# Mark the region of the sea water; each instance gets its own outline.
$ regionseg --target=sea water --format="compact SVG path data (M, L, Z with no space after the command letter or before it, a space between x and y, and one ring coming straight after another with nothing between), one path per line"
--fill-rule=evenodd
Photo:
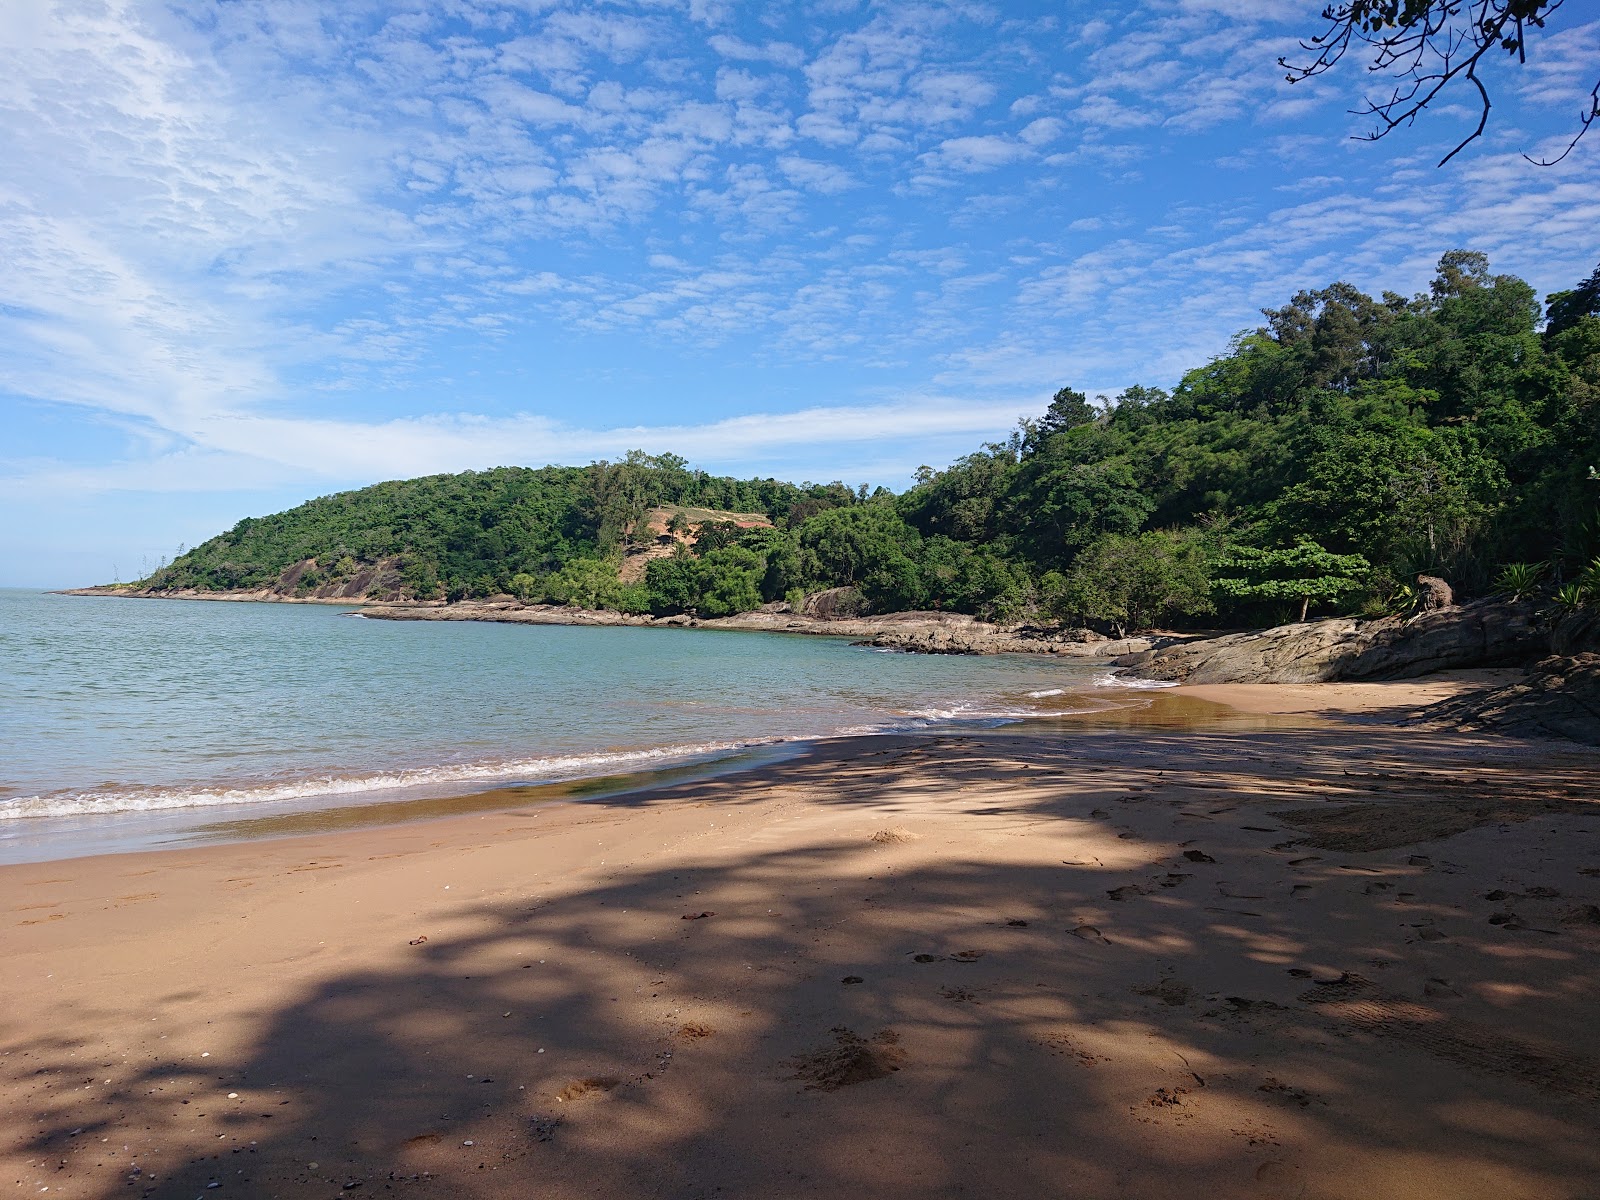
M874 652L837 638L668 628L547 626L370 620L336 606L75 597L0 589L0 860L9 841L34 842L43 821L91 830L96 819L138 814L312 807L630 772L711 758L759 745L950 723L993 723L1117 703L1095 686L1104 664L1030 656L930 656Z

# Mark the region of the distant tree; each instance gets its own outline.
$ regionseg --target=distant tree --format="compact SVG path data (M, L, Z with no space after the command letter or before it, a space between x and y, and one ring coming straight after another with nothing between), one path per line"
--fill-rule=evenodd
M645 581L651 611L661 615L691 611L697 607L700 594L700 585L696 567L698 561L680 545L672 556L651 561L646 568Z
M725 616L754 610L762 604L761 583L767 567L765 557L736 544L714 550L706 555L696 564L699 596L696 608L711 617Z
M1593 273L1573 289L1554 293L1547 297L1547 313L1546 338L1554 338L1574 327L1583 317L1600 317L1600 264Z
M554 603L588 609L617 608L624 589L618 578L616 562L605 559L584 558L571 561L546 579L543 589Z
M1069 387L1063 387L1055 393L1043 416L1035 420L1024 420L1021 425L1024 458L1037 452L1055 435L1095 421L1101 413L1084 394Z
M1402 125L1410 125L1437 98L1455 85L1470 83L1477 93L1480 114L1476 127L1441 160L1440 167L1484 133L1493 103L1481 72L1486 65L1504 55L1525 62L1527 37L1544 27L1548 18L1565 0L1344 0L1326 5L1320 14L1327 27L1300 47L1314 57L1297 65L1284 56L1277 59L1292 84L1331 72L1355 44L1372 49L1368 72L1386 73L1396 80L1388 99L1368 102L1356 114L1376 118L1375 126L1363 139L1377 141ZM1600 83L1598 79L1579 118L1580 127L1562 154L1539 165L1551 165L1567 155L1600 115Z
M1173 618L1196 616L1214 611L1209 567L1203 541L1193 534L1164 530L1132 535L1113 534L1100 538L1079 555L1067 573L1049 578L1045 600L1056 617L1110 623L1119 637Z
M1213 587L1217 594L1243 600L1299 601L1299 621L1305 621L1311 602L1329 603L1362 587L1371 564L1362 556L1333 554L1311 540L1303 540L1294 545L1277 549L1237 548L1219 566L1219 570L1242 572L1215 579Z
M703 554L732 545L741 535L742 531L736 522L723 520L705 522L700 526L695 539L694 547L697 554Z

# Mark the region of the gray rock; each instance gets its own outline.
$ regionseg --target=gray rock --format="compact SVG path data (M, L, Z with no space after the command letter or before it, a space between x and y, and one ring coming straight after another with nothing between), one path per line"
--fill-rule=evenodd
M1524 602L1486 602L1429 611L1407 619L1395 617L1370 621L1336 618L1187 642L1158 650L1147 658L1118 660L1134 677L1185 683L1296 683L1409 678L1440 670L1522 663L1541 656L1549 647L1549 632L1532 604Z
M1440 722L1469 731L1489 731L1523 737L1562 738L1600 746L1600 654L1585 653L1573 656L1553 656L1536 663L1525 679L1505 687L1455 698L1428 709L1422 716L1425 721Z

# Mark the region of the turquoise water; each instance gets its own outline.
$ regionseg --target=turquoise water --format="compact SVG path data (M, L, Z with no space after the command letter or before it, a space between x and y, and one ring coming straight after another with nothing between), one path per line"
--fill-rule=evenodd
M4 589L0 601L0 841L36 820L280 805L315 806L635 771L729 753L753 744L964 721L989 723L1107 702L1090 696L1103 666L1023 656L964 657L887 654L850 646L844 639L674 629L553 627L365 620L337 607L68 597Z

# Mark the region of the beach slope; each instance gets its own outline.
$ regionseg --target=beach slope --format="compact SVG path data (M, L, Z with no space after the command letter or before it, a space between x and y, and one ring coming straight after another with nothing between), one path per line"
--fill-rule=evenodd
M0 1015L0 1167L20 1195L594 1197L990 1196L1539 1197L1592 1195L1600 1170L1600 853L1600 758L1590 751L1363 724L1256 722L1027 729L835 741L778 764L630 796L403 825L0 869L0 951L7 1003Z

